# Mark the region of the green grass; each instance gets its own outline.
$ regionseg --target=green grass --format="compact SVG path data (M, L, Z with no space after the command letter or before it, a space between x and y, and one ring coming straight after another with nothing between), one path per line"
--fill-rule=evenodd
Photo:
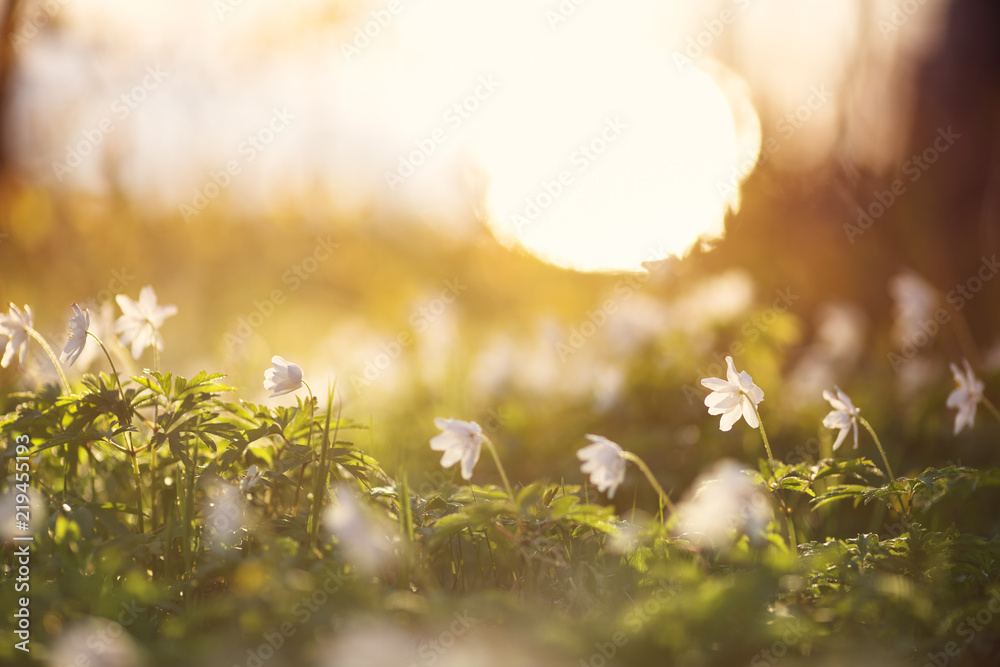
M984 528L1000 470L948 465L891 480L870 457L809 458L794 464L746 457L755 485L776 514L761 535L741 529L738 517L727 537L709 545L680 532L675 515L658 516L656 495L631 493L632 508L612 505L579 474L516 482L512 492L476 481L495 476L492 458L481 458L471 485L450 471L398 464L386 470L366 450L368 425L342 413L331 392L316 404L311 396L286 409L239 400L220 374L147 373L130 378L86 375L65 395L55 385L9 395L10 410L0 421L7 446L2 485L16 494L16 438L30 439L30 489L38 495L30 564L31 654L20 653L9 640L0 645L0 658L12 664L42 663L57 650L93 658L130 649L156 665L327 664L347 653L361 664L677 664L683 665L860 664L988 664L1000 655L999 540ZM336 501L329 489L350 490L364 507L355 532L335 535L325 528L324 515ZM264 471L262 481L243 493L237 489L251 464ZM15 610L22 594L7 585L0 592L1 608ZM4 546L6 579L16 576L15 543ZM502 428L492 434L501 460L509 459ZM878 527L852 535L843 529L863 520ZM627 484L643 484L641 472L629 466ZM669 492L684 510L682 489ZM413 432L430 432L430 425L412 425ZM718 426L705 415L705 430Z

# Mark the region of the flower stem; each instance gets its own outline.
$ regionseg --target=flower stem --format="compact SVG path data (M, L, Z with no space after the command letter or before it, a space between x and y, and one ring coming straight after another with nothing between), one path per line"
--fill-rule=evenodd
M315 402L311 388L303 379L302 383L306 388L309 394L310 415L309 422L309 427L307 439L307 447L311 452L311 438L313 429ZM295 513L298 506L298 502L306 468L308 461L302 465L293 500L292 512Z
M489 438L484 435L482 438L485 445L490 452L502 479L507 493L511 501L512 505L515 505L516 515L516 521L519 533L524 534L524 525L519 511L517 511L515 496L495 446ZM471 489L471 481L470 483L470 491Z
M483 440L494 460L508 494L513 502L515 497L504 468L501 462L496 449L495 446L490 439L483 436Z
M750 403L753 407L758 422L758 426L762 437L764 446L768 457L769 463L773 464L775 461L770 448L768 438L766 434L760 414L756 406L751 400Z
M311 542L314 547L318 542L318 533L322 515L323 501L327 492L329 468L328 461L328 452L331 446L335 447L338 435L343 405L342 399L338 409L337 419L331 440L330 426L333 402L336 390L335 382L332 388L328 387L328 397L327 410L320 457L317 463L317 470L315 478L311 529Z
M980 399L985 406L998 421L1000 421L1000 410L987 398L984 396Z
M93 333L88 330L86 334L91 336L98 343L108 360L112 370L112 372L117 383L123 402L127 408L128 405L127 400L125 396L122 384L114 363L111 356L102 341Z
M70 386L59 361L57 357L52 349L45 340L36 330L28 326L24 326L25 332L37 342L43 349L49 357L53 364L59 376L62 390L64 395L69 395L71 391Z
M647 464L637 455L628 451L623 451L621 457L626 460L633 462L645 476L659 496L661 503L661 511L664 506L670 511L671 515L676 514L676 508L662 487L658 482Z
M136 478L137 488L137 525L139 533L145 533L144 526L143 504L142 500L143 492L141 475L137 458L137 454L134 448L130 432L127 437L130 450L129 454L131 458L133 471Z
M126 398L121 380L111 356L100 338L89 330L85 333L91 336L101 348L109 362L123 402L123 411L120 417L128 420L128 424L119 424L123 427L131 425L131 407ZM127 436L128 446L128 453L131 459L133 471L136 477L138 500L138 526L140 532L144 532L144 526L142 504L142 485L140 472L137 459L137 453L130 432ZM155 509L155 474L152 501ZM154 528L155 530L155 510L153 516ZM152 454L155 458L155 449Z
M859 415L855 417L869 433L872 437L881 455L890 480L895 480L895 478L885 452L878 437L873 428L864 418Z
M307 439L307 447L311 447L311 439L313 428L315 405L315 400L310 386L303 380L302 384L305 386L309 394L310 414L309 429Z
M24 331L40 345L49 357L55 368L58 374L63 395L69 395L71 392L70 386L59 361L54 352L47 342L36 330L29 326L24 326ZM73 460L70 459L70 446L67 444L63 446L63 452L65 465L63 479L63 493L67 494L69 490L69 482L71 467L75 472L78 453L74 449Z
M797 546L797 538L793 519L790 512L786 516L786 521L790 544L792 549L792 553L797 556L798 555Z

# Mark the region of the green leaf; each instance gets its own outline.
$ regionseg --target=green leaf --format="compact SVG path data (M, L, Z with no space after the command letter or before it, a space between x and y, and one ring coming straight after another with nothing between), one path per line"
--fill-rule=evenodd
M465 514L460 512L443 517L439 519L433 524L431 537L429 541L429 547L436 548L470 526L472 522L472 518Z
M811 502L813 508L817 509L829 503L853 497L855 506L862 500L864 493L873 490L873 487L861 485L837 485L832 487L820 496L814 498Z

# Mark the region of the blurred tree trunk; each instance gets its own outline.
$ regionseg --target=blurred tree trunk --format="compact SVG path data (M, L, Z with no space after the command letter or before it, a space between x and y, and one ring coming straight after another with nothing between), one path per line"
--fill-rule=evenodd
M0 180L5 180L10 176L9 167L11 160L9 144L9 115L13 94L12 85L13 73L16 62L16 52L14 46L15 19L22 4L19 0L7 0L3 5L0 27L3 42L0 46Z

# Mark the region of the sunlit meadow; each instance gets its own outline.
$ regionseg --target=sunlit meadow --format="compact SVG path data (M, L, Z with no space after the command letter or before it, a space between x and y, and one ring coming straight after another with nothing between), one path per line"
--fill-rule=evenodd
M231 0L156 2L19 0L4 3L0 87L0 569L0 664L49 666L402 667L845 665L938 667L1000 664L1000 286L1000 201L996 197L1000 10L986 0L806 3L791 0L478 2L467 0Z

